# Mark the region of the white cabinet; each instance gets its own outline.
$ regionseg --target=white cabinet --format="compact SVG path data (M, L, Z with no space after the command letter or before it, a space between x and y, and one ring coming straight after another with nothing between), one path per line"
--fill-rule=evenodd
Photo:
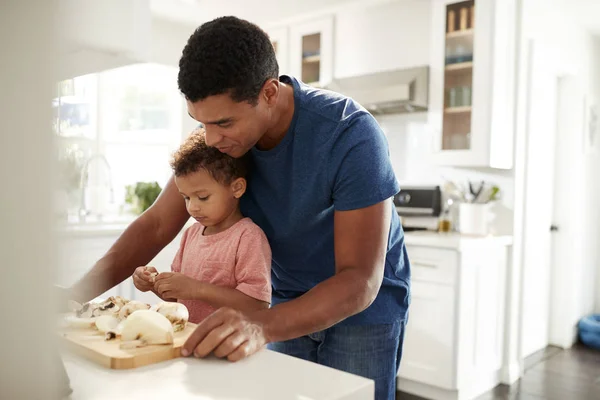
M289 36L287 27L279 27L277 28L268 29L267 32L270 38L274 48L278 63L279 67L279 75L285 75L290 74L289 67Z
M515 0L433 0L432 20L429 123L434 135L433 162L440 165L509 169L513 167L514 117L513 106L515 67L515 19L516 13Z
M449 328L453 326L455 317L453 303L455 296L453 287L434 283L413 281L409 321L405 336L401 368L399 377L448 389L453 389L454 332Z
M289 58L290 62L289 68L291 74L308 84L321 87L331 82L333 77L333 16L323 16L309 21L292 24L289 31L290 54Z
M353 7L345 7L335 14L334 54L334 78L343 78L368 74L381 71L417 67L429 65L430 51L429 47L431 31L431 1L415 0L364 2Z
M421 243L409 233L407 237L407 251L411 263L412 275L411 303L403 348L403 355L398 376L398 390L433 400L448 400L471 399L491 389L501 382L501 377L507 367L504 362L508 362L505 356L505 339L507 312L506 301L509 246L506 242L492 238L467 238L455 237L454 245L440 234L439 245L432 244L436 237L423 237Z

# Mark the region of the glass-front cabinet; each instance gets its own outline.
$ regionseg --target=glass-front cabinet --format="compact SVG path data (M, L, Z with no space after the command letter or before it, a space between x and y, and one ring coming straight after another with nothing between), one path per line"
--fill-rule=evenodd
M315 87L321 87L331 82L333 75L333 16L325 16L305 22L295 24L290 27L290 70L292 75L299 78L304 82Z
M474 48L473 43L474 21L474 0L446 5L446 26L444 64L444 109L442 133L442 150L468 150L471 146L470 140L471 132L472 97L473 75L473 58Z
M438 165L512 169L513 157L513 121L515 54L516 37L515 32L515 0L433 0L429 124L433 134L433 160Z

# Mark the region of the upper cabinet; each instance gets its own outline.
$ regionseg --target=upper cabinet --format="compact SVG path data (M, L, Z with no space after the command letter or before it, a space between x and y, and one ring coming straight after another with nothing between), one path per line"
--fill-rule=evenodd
M430 105L429 122L434 134L433 160L439 165L509 169L513 166L513 104L515 60L515 0L437 0L433 2L430 81Z
M290 64L289 66L290 74L300 79L304 82L310 85L321 87L331 82L333 77L333 16L325 16L305 22L294 24L290 26L289 37Z
M289 42L288 27L279 27L266 30L270 38L275 51L279 67L279 71L280 75L286 74L290 74L289 67Z

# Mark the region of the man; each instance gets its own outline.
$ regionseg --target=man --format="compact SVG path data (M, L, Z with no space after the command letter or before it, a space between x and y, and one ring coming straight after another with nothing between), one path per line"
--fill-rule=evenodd
M184 353L203 357L210 353L233 360L249 356L267 344L274 350L373 379L376 383L376 400L395 399L395 378L400 361L409 299L410 270L402 229L391 199L400 190L391 166L385 136L373 117L354 101L338 94L309 87L290 76L280 76L274 50L267 35L254 24L232 17L223 17L204 24L193 33L183 51L178 79L179 87L186 99L190 116L205 126L207 143L234 158L250 152L253 163L247 190L241 201L241 210L265 231L272 249L273 306L269 309L246 314L230 309L219 309L200 324L185 344ZM184 202L171 180L153 206L129 227L110 250L72 290L73 296L82 300L99 294L128 277L136 267L147 263L176 236L188 218Z

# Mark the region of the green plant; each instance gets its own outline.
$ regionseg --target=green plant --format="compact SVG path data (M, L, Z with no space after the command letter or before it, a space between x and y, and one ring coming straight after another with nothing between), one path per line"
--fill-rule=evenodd
M162 189L157 182L138 182L134 185L130 185L126 186L126 192L125 199L126 203L130 204L134 207L134 211L138 214L140 214L147 210L154 202L160 193Z

